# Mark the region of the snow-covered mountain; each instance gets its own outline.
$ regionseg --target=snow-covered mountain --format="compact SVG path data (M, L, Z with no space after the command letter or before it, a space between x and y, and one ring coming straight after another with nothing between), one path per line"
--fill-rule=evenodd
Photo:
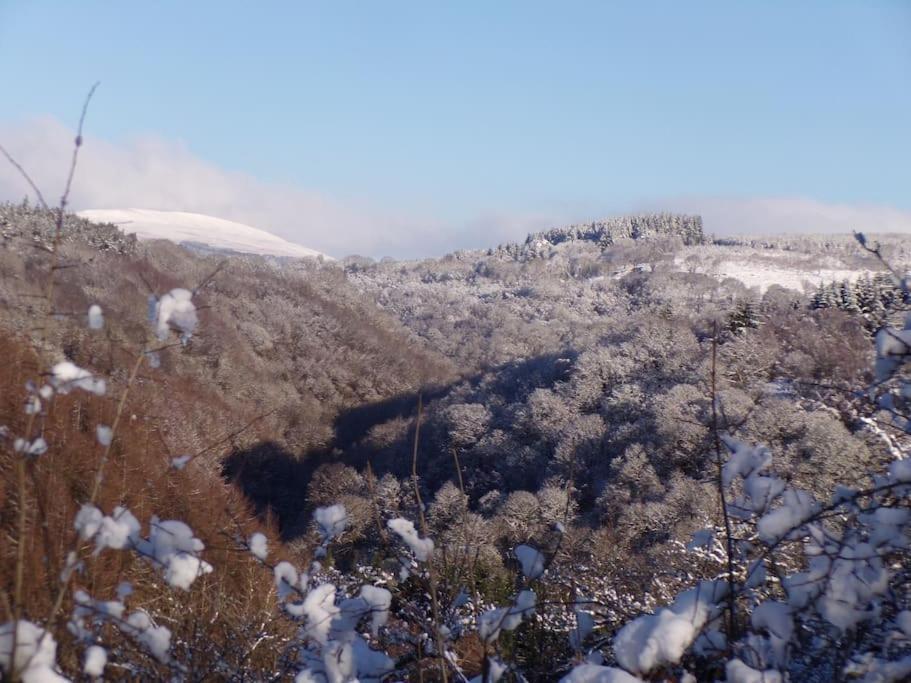
M316 257L331 258L318 251L290 242L263 230L239 223L206 215L186 212L139 209L96 209L78 212L80 216L94 222L115 224L127 233L135 233L140 240L165 239L180 244L188 243L244 253L285 257Z

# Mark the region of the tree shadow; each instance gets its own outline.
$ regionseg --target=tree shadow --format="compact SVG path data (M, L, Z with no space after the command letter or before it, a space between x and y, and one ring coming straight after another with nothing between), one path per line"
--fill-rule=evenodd
M413 418L417 412L418 392L397 395L387 399L351 408L339 414L334 421L335 438L332 448L346 451L364 438L373 427L397 418ZM421 392L422 401L427 404L446 395L457 383L427 388ZM462 381L477 381L477 377Z
M334 421L335 438L329 447L297 454L272 441L264 441L247 448L233 451L222 462L222 476L237 486L254 507L258 516L277 520L281 536L287 541L306 533L309 522L310 506L306 498L307 488L316 470L324 464L339 463L363 470L369 461L377 477L389 472L399 477L409 476L419 393L412 392L353 407L341 412ZM446 396L457 386L479 388L484 381L482 391L512 402L539 387L552 385L567 378L575 353L565 352L511 362L449 384L426 388L419 394L431 412L434 402ZM395 420L412 421L411 426L379 450L370 444L368 438L373 428ZM430 482L456 475L448 457L442 458L429 454L421 459L425 467L424 475ZM430 425L422 433L423 451L435 437Z

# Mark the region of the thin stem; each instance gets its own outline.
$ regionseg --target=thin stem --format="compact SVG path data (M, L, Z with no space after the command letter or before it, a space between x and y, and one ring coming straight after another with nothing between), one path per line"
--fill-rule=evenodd
M14 621L18 622L22 615L22 594L24 575L25 548L27 517L26 500L26 470L25 455L23 454L16 461L19 506L18 515L17 548L17 559L14 590ZM15 629L13 638L15 647Z
M477 565L477 552L472 560L471 556L471 549L468 540L468 498L465 489L461 466L457 448L453 447L452 452L455 467L460 491L463 498L462 520L466 570L468 573L469 582L472 590L472 611L476 621L478 615L479 595L475 573Z
M370 495L372 514L378 534L384 546L388 546L388 537L384 528L381 522L381 517L376 493L375 480L375 476L369 458L367 460L367 472L366 481L369 495Z
M438 650L440 673L444 683L448 682L448 672L446 667L445 646L440 630L440 613L438 597L436 575L432 558L428 558L427 564L431 598L434 633L434 639ZM412 457L412 481L417 504L421 531L425 538L428 536L428 530L423 503L418 482L417 465L418 458L420 430L423 413L423 405L422 396L419 392L415 429L415 433Z
M42 208L46 210L50 209L42 193L37 185L24 168L6 149L3 145L0 145L0 152L14 168L23 178L31 188L35 194Z
M735 638L735 591L733 537L731 521L728 513L725 488L723 481L723 464L717 405L718 401L717 392L717 368L718 326L716 321L714 325L714 333L712 341L711 383L712 428L717 470L717 481L726 539L728 594L727 598L728 606L728 642L733 642Z
M128 395L138 373L145 355L144 349L137 356L131 371L128 381L120 398L111 428L111 437L109 442L106 446L96 472L90 499L91 504L95 504L104 476L104 470L106 466L122 416Z

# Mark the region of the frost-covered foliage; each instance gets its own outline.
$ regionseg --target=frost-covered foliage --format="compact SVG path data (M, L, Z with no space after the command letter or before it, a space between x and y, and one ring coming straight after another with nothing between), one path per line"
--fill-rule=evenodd
M153 298L149 303L151 318L154 324L157 336L161 340L166 340L170 332L174 330L180 334L182 342L188 340L192 334L198 323L198 319L195 306L192 301L193 293L185 288L175 288L160 297L160 299Z
M25 200L19 204L0 202L0 243L9 243L21 240L48 249L54 244L56 230L55 223L46 210ZM119 228L112 224L100 224L91 222L74 214L66 213L62 238L69 242L84 242L99 251L123 254L130 254L135 251L137 243L136 235L127 235Z
M546 557L540 551L528 545L523 544L516 547L515 554L520 563L523 575L530 580L538 579L544 573Z
M96 304L94 304L89 307L88 314L88 325L90 329L99 330L103 328L104 322L103 312L100 306Z
M431 538L420 538L418 533L414 525L411 521L401 518L389 519L387 526L401 538L414 555L417 560L421 562L425 562L429 560L434 549L434 544Z
M34 623L24 620L0 624L0 671L12 679L14 675L18 675L24 683L55 683L68 680L56 672L56 653L57 645L53 636Z
M60 393L67 393L73 389L81 389L88 392L99 395L105 394L106 388L106 382L104 378L97 377L89 371L79 367L69 361L64 361L54 365L51 371L53 387Z
M902 297L900 284L895 282L893 277L886 273L879 273L872 277L868 273L855 281L846 280L819 285L811 298L811 306L815 309L838 309L853 314L862 316L868 329L875 330L887 322L889 312Z
M652 237L680 237L685 244L702 244L706 239L703 233L702 218L697 216L666 214L644 214L640 215L625 216L549 230L529 235L525 245L532 245L544 242L555 244L577 240L594 242L603 248L625 239L640 239Z

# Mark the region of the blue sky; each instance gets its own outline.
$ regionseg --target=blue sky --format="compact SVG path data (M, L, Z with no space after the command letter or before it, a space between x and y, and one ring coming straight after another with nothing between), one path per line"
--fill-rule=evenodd
M411 2L43 2L0 0L0 55L6 96L0 106L0 141L48 174L59 125L73 126L84 92L95 79L102 82L86 128L98 151L78 201L88 204L145 203L145 208L181 208L226 214L338 253L355 251L415 255L464 246L481 246L546 224L644 208L720 211L712 230L836 229L844 215L911 229L908 161L911 157L911 2ZM259 192L283 207L280 212L240 196L235 207L226 195ZM168 186L169 163L175 178L193 178L198 197ZM15 194L14 181L0 179L0 193ZM737 215L738 201L753 208L748 216ZM765 215L756 200L778 203ZM115 173L116 163L142 172ZM230 181L216 188L220 173Z

